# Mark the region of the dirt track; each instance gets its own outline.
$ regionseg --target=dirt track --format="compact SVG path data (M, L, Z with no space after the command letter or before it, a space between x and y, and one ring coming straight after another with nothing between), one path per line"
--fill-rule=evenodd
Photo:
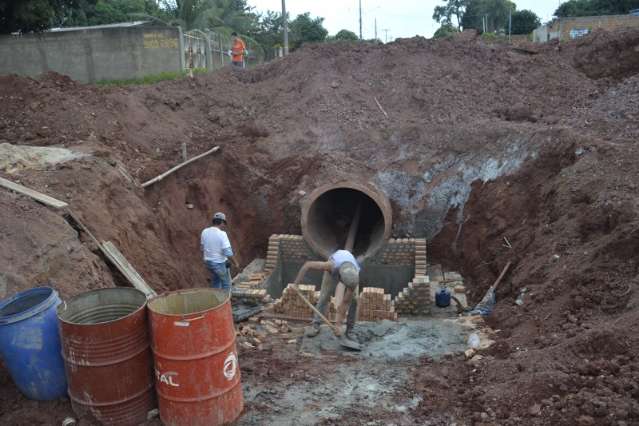
M639 207L638 203L639 153L635 143L639 131L639 31L599 33L578 42L523 50L475 41L410 39L384 46L335 44L309 47L284 59L238 75L229 71L146 87L104 89L80 85L53 74L38 80L0 76L0 143L46 146L59 145L94 154L75 161L2 175L69 202L100 239L113 241L156 289L202 286L206 277L199 258L198 235L214 210L225 210L230 217L231 235L244 264L263 252L270 233L298 233L300 191L309 192L320 182L350 178L374 181L392 200L396 236L428 236L431 258L463 273L472 296L478 300L509 259L514 266L498 293L499 304L490 322L502 337L476 366L455 357L439 362L426 361L414 371L411 388L423 398L410 417L439 424L454 420L461 424L639 424L638 299ZM88 241L57 215L31 201L0 191L0 266L10 294L49 279L66 296L118 281ZM68 405L24 402L1 369L0 420L12 423L28 412L28 424L55 424L68 410ZM183 142L191 155L220 144L223 152L193 165L145 191L135 185L178 163ZM521 307L512 303L523 287L528 289ZM33 404L56 416L34 415ZM601 60L602 51L615 53L618 60ZM377 418L393 420L393 415L374 412ZM377 107L377 98L389 118Z

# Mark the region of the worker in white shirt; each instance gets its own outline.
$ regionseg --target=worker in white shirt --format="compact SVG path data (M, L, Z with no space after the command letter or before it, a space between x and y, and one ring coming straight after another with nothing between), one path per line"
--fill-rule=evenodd
M211 227L204 229L201 234L201 247L203 254L204 263L211 274L211 287L230 291L231 287L231 279L229 269L229 259L238 270L239 266L236 260L226 231L227 227L226 217L224 213L219 212L214 214Z

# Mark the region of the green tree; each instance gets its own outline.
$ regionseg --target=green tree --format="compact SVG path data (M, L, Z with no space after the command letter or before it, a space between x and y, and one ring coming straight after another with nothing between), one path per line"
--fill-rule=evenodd
M486 27L487 32L494 32L507 30L509 13L515 11L516 7L514 3L508 0L470 0L467 6L466 11L462 19L462 26L465 30L473 28L481 31L483 30L482 21L482 17L486 17L487 26Z
M271 11L267 11L266 14L259 16L257 23L250 33L250 35L254 38L261 44L267 47L273 47L282 43L283 39L283 22L282 15L279 13Z
M445 38L453 36L454 34L459 32L459 30L454 26L450 24L442 24L438 30L434 33L433 37L434 39Z
M81 5L91 5L96 1L84 0L0 0L0 33L9 33L18 31L25 32L36 32L45 30L60 21L62 16L69 11L77 9Z
M334 37L334 40L340 40L355 41L359 40L359 37L353 32L345 29L341 29Z
M253 26L257 24L257 15L253 13L250 8L244 0L174 0L170 1L164 0L164 7L172 18L171 22L180 25L186 30L197 29L215 29L222 33L236 31L239 33L245 33L253 29Z
M511 28L512 34L529 34L540 25L541 22L539 17L533 12L529 10L523 10L519 11L512 12L512 26Z
M462 19L470 0L447 0L445 5L440 5L435 7L433 15L434 20L442 24L442 29L445 25L447 29L453 25L453 17L455 17L455 21L458 29L461 28Z
M290 44L292 49L298 48L303 44L309 42L324 42L329 32L323 27L324 18L319 17L311 18L309 12L299 15L289 24L290 32Z
M630 10L639 8L639 0L569 0L558 7L554 14L557 17L569 17L592 16L604 15L627 14Z

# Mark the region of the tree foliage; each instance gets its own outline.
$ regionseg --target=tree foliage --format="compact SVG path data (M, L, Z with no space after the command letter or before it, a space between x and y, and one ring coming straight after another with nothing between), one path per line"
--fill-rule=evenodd
M560 17L569 17L592 16L605 15L626 14L631 10L639 8L639 0L569 0L558 7L553 15Z
M65 13L83 6L88 6L95 4L95 0L0 0L0 33L8 33L20 31L25 33L42 31L47 29L61 21Z
M512 34L529 34L540 25L541 22L539 17L533 12L529 10L523 10L519 11L512 12L512 26L511 28Z
M334 40L356 41L360 38L353 32L345 29L341 29L334 37Z
M443 25L440 29L445 27L448 28L456 24L458 29L461 27L463 16L470 0L447 0L446 4L437 6L434 8L433 19ZM455 18L455 22L453 22L453 17Z
M459 32L459 30L454 26L450 24L444 24L440 26L440 28L434 33L433 37L434 39L445 38L453 36L454 34Z
M462 19L462 26L465 30L473 28L481 31L483 30L482 19L485 15L487 24L486 27L487 32L494 32L507 30L508 18L511 11L514 12L517 6L512 2L508 0L470 0Z
M298 15L289 25L290 32L289 41L292 49L298 48L305 43L312 42L324 42L329 32L323 27L324 18L318 17L311 19L310 12Z

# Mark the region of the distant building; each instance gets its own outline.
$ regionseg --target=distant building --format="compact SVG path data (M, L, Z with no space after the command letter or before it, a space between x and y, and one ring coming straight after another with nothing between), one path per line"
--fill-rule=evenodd
M533 31L533 41L539 43L557 39L565 41L581 37L588 34L596 29L612 30L627 27L639 27L639 10L635 10L627 15L614 15L600 16L580 17L558 18L538 28Z

